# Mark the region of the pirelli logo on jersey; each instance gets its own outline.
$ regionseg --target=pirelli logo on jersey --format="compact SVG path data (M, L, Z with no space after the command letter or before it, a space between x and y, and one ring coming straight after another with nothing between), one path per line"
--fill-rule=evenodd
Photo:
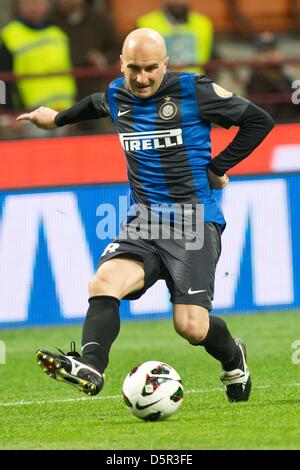
M147 150L160 149L179 146L183 145L182 129L178 128L178 129L167 130L163 131L144 132L132 133L120 133L119 136L122 145L125 151L134 151Z

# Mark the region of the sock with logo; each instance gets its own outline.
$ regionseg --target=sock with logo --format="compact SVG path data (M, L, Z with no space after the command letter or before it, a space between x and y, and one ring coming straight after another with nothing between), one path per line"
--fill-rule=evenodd
M83 328L82 339L82 356L85 362L90 365L102 373L108 365L109 359L109 352L112 344L118 335L120 330L120 323L119 308L120 302L117 298L110 296L96 296L89 299L89 306Z
M204 347L207 352L213 357L221 362L224 370L229 371L238 368L241 360L241 351L228 329L224 320L215 316L210 316L209 320L210 326L206 338L199 344Z

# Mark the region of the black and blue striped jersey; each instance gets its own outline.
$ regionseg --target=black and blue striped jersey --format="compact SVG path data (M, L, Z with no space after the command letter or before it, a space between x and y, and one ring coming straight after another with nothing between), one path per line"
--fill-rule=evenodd
M83 120L110 116L114 123L126 156L128 176L131 190L131 202L145 205L202 204L204 208L204 220L224 225L224 217L214 192L209 185L207 170L209 166L215 174L222 174L250 154L272 128L274 124L269 115L245 99L220 87L207 77L190 73L181 73L167 72L157 92L148 98L141 99L132 94L127 85L124 77L117 78L108 87L105 93L95 93L68 110L59 113L55 121L59 126ZM211 122L226 128L239 124L240 129L233 142L218 156L211 161Z
M133 203L151 204L198 203L204 205L204 220L224 224L224 217L213 191L209 187L207 168L211 158L211 121L229 128L245 111L250 102L224 90L205 77L189 73L175 73L167 72L157 93L147 99L139 99L130 92L123 77L117 79L110 84L105 95L97 94L94 97L100 115L109 114L113 120L123 148L126 154L128 175L131 191L131 199Z

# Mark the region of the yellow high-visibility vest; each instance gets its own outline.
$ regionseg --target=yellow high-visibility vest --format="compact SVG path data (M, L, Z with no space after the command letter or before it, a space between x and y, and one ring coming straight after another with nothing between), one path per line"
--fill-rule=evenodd
M168 54L170 58L170 66L174 69L177 65L194 64L205 64L211 59L213 44L213 26L212 22L208 17L192 11L188 13L187 22L180 24L175 24L171 23L163 11L158 10L137 18L137 28L150 28L155 30L162 35L166 42ZM199 73L203 69L197 68L185 67L184 70L186 71Z
M68 38L60 28L51 25L43 29L35 29L31 28L20 21L13 21L2 30L1 39L12 55L13 59L13 72L17 75L31 75L58 72L68 72L72 68L70 59ZM22 103L25 108L35 108L41 106L45 106L53 108L59 111L70 107L74 102L76 94L76 86L74 78L70 75L63 76L51 76L43 78L21 79L17 81L17 87Z

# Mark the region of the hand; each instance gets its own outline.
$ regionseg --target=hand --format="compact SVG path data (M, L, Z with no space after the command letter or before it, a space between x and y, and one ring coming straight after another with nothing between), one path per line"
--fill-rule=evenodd
M57 126L55 123L55 118L58 112L52 109L44 107L40 107L32 112L23 114L17 117L16 121L23 121L23 120L32 122L34 124L38 127L42 129L49 130L57 128Z
M219 176L215 175L212 171L208 169L208 179L210 184L210 188L213 189L222 189L229 183L229 179L227 175Z

